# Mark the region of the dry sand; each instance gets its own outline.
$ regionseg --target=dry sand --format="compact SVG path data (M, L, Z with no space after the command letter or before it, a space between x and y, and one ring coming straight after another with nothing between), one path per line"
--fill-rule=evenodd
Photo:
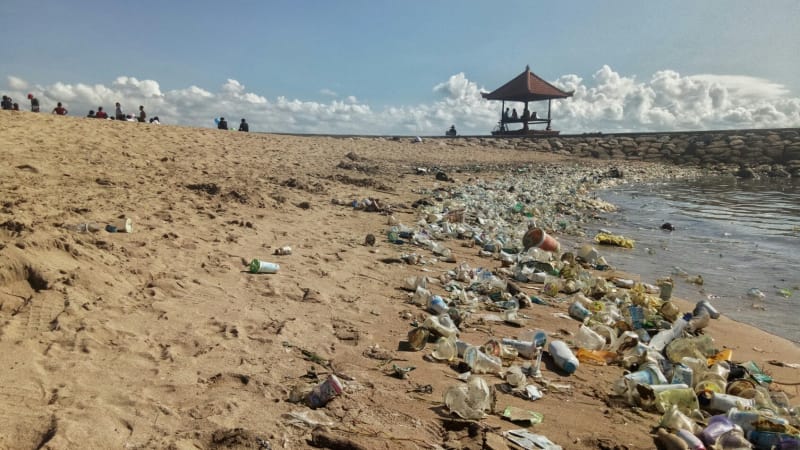
M422 274L421 267L381 261L403 251L384 240L387 217L334 204L331 199L377 198L388 205L409 205L420 196L414 191L440 184L431 176L414 176L412 167L438 165L464 184L476 175L454 169L542 163L575 164L576 160L552 154L486 147L463 141L430 140L421 144L388 140L282 136L5 112L0 112L0 201L0 449L67 448L308 448L311 430L290 424L284 414L311 410L287 401L292 387L334 370L348 379L346 393L321 410L334 424L330 431L371 449L480 448L484 434L494 448L504 448L494 431L518 428L494 415L482 422L486 432L470 439L467 426L451 420L441 406L442 392L456 381L451 367L422 360L425 353L397 350L410 327L404 312L422 318L423 311L407 303L407 294L398 289L404 277ZM532 429L566 448L653 448L650 433L659 416L622 405L607 396L612 381L620 376L621 368L584 365L570 378L547 369L546 377L573 384L572 393L550 393L534 403L499 393L498 406L514 405L544 413L545 421ZM798 345L724 318L711 324L710 331L719 345L734 349L734 360L755 360L783 384L799 381L798 370L765 364L770 360L800 362ZM526 309L531 325L552 332L578 330L576 321L554 318L552 307ZM126 216L133 220L134 233L80 233L63 226L94 221L104 225ZM495 325L469 328L463 338L479 344L491 336L514 336L520 329ZM243 262L256 256L281 264L278 275L246 274ZM388 376L381 352L401 365L417 366L407 381ZM457 244L451 245L458 259L474 266L500 266ZM416 218L412 208L398 208L395 216L407 224ZM330 367L308 360L303 349L332 362ZM293 246L291 256L271 256L275 247ZM430 268L433 277L455 265L440 262ZM779 384L797 404L798 387ZM362 245L368 232L378 236L376 247ZM422 385L432 385L432 394L409 392ZM584 160L579 165L608 164Z

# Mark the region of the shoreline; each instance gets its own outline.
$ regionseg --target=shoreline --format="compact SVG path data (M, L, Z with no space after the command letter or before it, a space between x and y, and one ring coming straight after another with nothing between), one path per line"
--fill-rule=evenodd
M674 176L686 169L638 162L584 160L557 154L490 148L468 143L426 142L419 144L383 140L291 137L166 126L152 126L21 114L0 123L0 139L9 163L0 172L3 205L0 253L7 262L0 273L0 362L1 429L13 430L0 440L0 448L33 447L43 442L50 448L133 446L154 448L224 448L267 441L275 448L310 448L311 427L298 421L330 422L331 431L372 449L427 448L447 443L452 448L475 448L481 437L517 427L494 414L480 423L478 437L440 406L445 389L459 382L449 365L425 361L425 353L399 350L414 320L427 316L400 287L406 277L424 274L436 278L456 264L433 261L430 251L386 242L387 215L353 209L349 202L371 198L391 207L400 223L413 224L418 218L413 202L447 188L504 176L498 169L527 167L528 174L547 166L555 180L581 171L603 173L613 166L625 166L626 176ZM546 377L572 387L562 392L550 391L534 402L499 393L498 408L511 405L544 413L545 422L530 429L567 448L594 448L611 443L636 448L652 448L651 430L659 415L615 403L607 391L622 372L618 366L583 366L569 377L547 367ZM733 349L736 360L800 362L800 349L790 342L721 318L708 326L713 337ZM317 411L287 401L294 386L317 383L331 372L341 376L346 393ZM577 330L577 322L552 315L566 308L532 305L528 324L566 338ZM478 321L463 332L464 339L479 345L492 336L515 336L521 329ZM80 233L67 227L88 222L109 223L123 217L133 218L133 233ZM501 264L454 240L446 241L459 262L495 269ZM254 257L276 262L282 266L276 275L248 274L242 265ZM415 251L431 264L412 266L396 262L407 251ZM767 365L778 381L796 379L796 369ZM434 173L415 175L416 167L441 167L454 182L437 180ZM392 364L416 367L404 381L390 375ZM275 249L290 245L292 255L273 255ZM376 236L376 246L363 246L367 233ZM542 286L525 283L523 289L533 294ZM503 380L486 376L493 386Z

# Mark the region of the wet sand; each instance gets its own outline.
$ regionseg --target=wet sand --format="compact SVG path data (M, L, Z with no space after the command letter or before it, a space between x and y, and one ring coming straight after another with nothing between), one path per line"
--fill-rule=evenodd
M309 414L310 408L287 401L293 388L335 371L345 382L345 394L314 413L323 413L332 433L371 449L480 448L484 437L502 449L497 432L519 427L493 415L482 421L483 431L470 438L469 427L451 418L441 405L444 389L459 382L449 366L422 360L426 353L399 350L412 321L427 316L400 288L405 277L427 274L435 279L455 263L410 266L396 261L401 253L415 250L428 258L431 252L386 242L387 216L331 201L373 198L393 207L395 217L409 225L418 220L412 205L422 190L451 184L414 171L416 167L441 167L459 184L497 177L518 166L558 165L568 171L582 166L604 170L617 165L643 173L661 170L650 164L577 159L555 154L487 146L476 140L428 140L417 145L407 140L284 136L5 112L0 112L0 200L0 448L270 448L308 448L312 428L292 423L287 413ZM572 385L568 392L548 392L536 403L498 393L497 408L513 405L544 413L544 422L531 428L566 448L653 448L650 432L660 416L623 405L608 395L622 368L584 365L570 377L547 365L545 377ZM799 370L767 364L770 359L800 364L800 349L795 344L722 317L708 328L719 347L732 348L735 360L752 360L767 369L796 405L798 386ZM578 322L553 316L567 308L535 305L527 311L529 327L567 336L578 329ZM465 340L479 345L490 337L516 336L521 330L504 325L472 323L462 333ZM459 262L496 269L501 264L456 241L448 243ZM79 232L74 226L93 221L103 226L131 217L133 233ZM281 264L278 274L249 274L244 264L257 257ZM405 381L388 375L392 364L417 367ZM292 255L272 255L276 247L292 246ZM362 245L369 232L377 237L375 247ZM522 284L524 291L535 294L540 285ZM565 246L582 239L563 236ZM499 378L485 376L491 385L503 382Z

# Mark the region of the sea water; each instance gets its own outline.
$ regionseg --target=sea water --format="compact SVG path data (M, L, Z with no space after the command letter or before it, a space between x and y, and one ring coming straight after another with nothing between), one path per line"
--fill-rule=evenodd
M672 276L675 281L674 295L693 301L708 299L722 313L735 320L747 323L800 344L800 179L743 180L730 177L713 177L699 180L662 182L636 185L625 185L597 193L598 197L617 206L619 211L604 214L600 221L587 227L590 236L601 228L636 240L635 248L631 250L604 246L599 248L613 267L642 275L643 281L654 282L657 277ZM664 231L661 226L666 223L672 224L674 231ZM698 281L697 275L702 276L702 286L691 281Z

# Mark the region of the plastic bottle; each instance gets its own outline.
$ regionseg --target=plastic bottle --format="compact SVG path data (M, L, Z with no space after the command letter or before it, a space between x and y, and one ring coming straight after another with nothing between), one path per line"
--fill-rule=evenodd
M560 340L554 340L549 344L548 351L556 365L570 375L575 372L579 366L579 362L566 343Z
M681 429L676 431L676 435L684 441L687 445L690 450L706 450L705 446L699 438L694 434L686 429Z
M429 302L432 295L430 291L423 287L417 286L411 300L412 303L419 306L426 306Z
M696 435L707 445L711 445L715 443L719 437L733 429L734 425L726 416L712 416L708 421L708 425L700 432Z
M699 403L703 409L711 412L726 413L733 408L740 410L755 409L755 400L708 390L698 394L698 399Z
M663 351L666 346L673 340L682 335L683 331L686 327L691 316L691 314L687 314L674 322L672 327L661 331L654 336L649 343L650 347L659 352Z
M433 295L429 297L427 306L429 311L436 315L440 315L445 313L448 309L448 305L442 297L438 295Z
M716 308L707 300L701 300L697 302L692 315L698 315L701 311L705 310L709 315L713 319L718 319L720 316L720 314Z
M760 431L750 431L747 435L748 440L753 444L756 450L800 450L800 437L794 436L788 434Z
M605 339L592 329L584 325L581 325L576 335L574 342L577 347L590 350L599 350L603 348L606 342Z
M529 342L525 341L507 338L502 338L502 344L510 346L516 349L519 355L527 359L531 359L535 356L536 352L536 348L533 342Z
M700 311L698 315L693 315L688 324L687 328L689 332L693 333L706 327L710 320L710 316L707 311L704 309Z
M732 408L728 411L727 416L731 422L741 427L745 432L756 431L775 431L781 428L788 429L789 421L781 417L768 416L757 411L744 411L737 408Z

